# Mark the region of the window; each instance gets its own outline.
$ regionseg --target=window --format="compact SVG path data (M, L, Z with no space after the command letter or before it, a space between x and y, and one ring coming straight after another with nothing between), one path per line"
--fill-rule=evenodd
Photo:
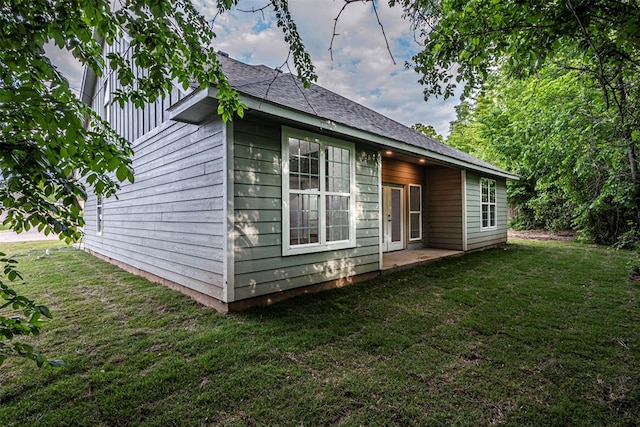
M496 228L496 181L491 179L481 178L480 184L481 188L481 229Z
M422 240L422 201L421 186L419 185L409 184L409 241Z
M102 196L98 195L97 197L96 204L96 234L101 235L103 230L103 200Z
M282 144L283 158L283 255L289 255L345 248L355 246L355 151L353 145L330 138L288 128L283 128L283 140Z
M104 113L103 116L105 121L110 122L110 115L112 96L110 88L109 79L109 75L105 76L103 91L103 109Z

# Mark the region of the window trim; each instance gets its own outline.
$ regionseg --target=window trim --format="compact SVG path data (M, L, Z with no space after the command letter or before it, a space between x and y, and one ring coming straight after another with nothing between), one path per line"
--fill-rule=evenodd
M422 185L418 184L408 184L408 191L407 195L408 199L407 209L408 215L408 227L407 227L409 242L421 241L423 238L422 222L423 218L422 188ZM419 189L419 210L415 211L411 210L411 187L415 187ZM419 214L418 233L418 237L412 238L411 215L416 213Z
M351 248L356 247L356 155L355 144L318 134L282 126L282 139L281 144L282 168L282 255L286 256L312 253ZM294 138L320 144L319 163L319 189L317 193L319 195L318 224L319 239L317 243L311 243L296 245L290 245L290 212L289 199L290 195L289 166L289 138ZM349 150L349 240L326 242L326 195L336 195L336 192L328 192L325 188L326 184L324 167L325 161L325 145L328 145Z
M495 179L483 178L480 179L480 183L479 187L480 191L480 225L481 231L492 230L497 229L497 183ZM487 226L483 226L483 220L482 216L483 212L483 208L485 205L488 206L489 217ZM482 198L483 194L483 186L485 182L489 185L488 200L487 202L483 202ZM491 187L491 183L493 184L494 194L494 200L495 201L491 202L491 195L490 191ZM491 210L493 207L493 216L494 222L492 226L491 222Z
M110 87L110 74L106 74L103 87L103 104L104 120L110 123L111 117L111 113L112 95Z
M104 201L102 195L97 195L96 198L96 235L100 236L103 234L104 220Z

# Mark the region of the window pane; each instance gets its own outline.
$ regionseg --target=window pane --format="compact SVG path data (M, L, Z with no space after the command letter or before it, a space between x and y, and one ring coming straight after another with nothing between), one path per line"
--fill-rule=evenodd
M289 138L289 173L290 171L289 183L290 189L297 190L310 190L319 189L319 144L293 138Z
M349 197L345 196L326 196L326 221L327 241L332 241L349 240Z
M496 188L495 183L496 182L492 181L489 186L489 202L491 203L495 203L496 201Z
M488 205L483 205L482 208L482 227L488 227L489 225L489 221L488 214L489 216L488 209Z
M391 242L398 242L402 240L401 233L401 199L400 197L401 191L397 189L391 189L391 218L392 222L391 233Z
M484 179L482 182L482 203L487 203L488 201L488 185L486 181Z
M97 196L96 207L96 212L97 216L96 221L97 221L96 228L96 232L98 233L102 233L103 229L103 201L102 196Z
M409 189L410 192L409 197L409 210L415 212L421 211L421 187L415 186L410 186Z
M421 237L420 234L420 214L418 213L411 213L410 216L410 238L413 239L417 239Z
M290 244L295 245L311 243L317 243L319 238L318 227L318 196L306 194L290 194Z
M350 192L350 169L349 150L331 146L327 146L325 149L325 156L326 190L330 192L341 192L345 193Z

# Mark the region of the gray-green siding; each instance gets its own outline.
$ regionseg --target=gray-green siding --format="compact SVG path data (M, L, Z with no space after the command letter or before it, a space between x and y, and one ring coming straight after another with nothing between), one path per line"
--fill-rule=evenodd
M118 198L103 199L103 234L96 234L96 198L91 194L85 205L85 245L88 249L213 297L223 299L223 272L225 224L223 196L223 166L224 142L221 121L200 126L177 123L168 124L149 138L142 137L134 146L135 183L125 183L118 193Z
M279 125L246 118L234 123L234 274L235 300L239 300L303 286L339 279L379 270L379 234L378 161L375 153L357 149L356 170L356 209L356 248L282 257L281 142L281 130Z
M96 197L90 194L85 205L85 233L84 242L87 249L210 296L224 300L224 239L226 235L226 220L224 208L225 135L220 118L200 126L167 121L165 107L177 97L175 89L168 98L149 104L141 111L128 104L121 108L116 104L110 104L109 122L121 135L132 141L135 183L124 182L116 196L103 200L103 232L99 236L96 231ZM104 78L97 80L93 108L104 116ZM114 77L108 75L111 91L117 89Z
M463 200L462 193L461 170L438 166L429 166L427 170L427 204L426 208L427 222L427 238L429 247L456 250L463 250Z
M496 183L496 203L497 223L495 228L481 230L481 198L480 180L483 176L477 173L470 171L466 171L466 198L467 202L466 206L467 226L467 250L475 250L490 246L507 243L507 208L506 185L505 179L486 176L486 178L495 179Z

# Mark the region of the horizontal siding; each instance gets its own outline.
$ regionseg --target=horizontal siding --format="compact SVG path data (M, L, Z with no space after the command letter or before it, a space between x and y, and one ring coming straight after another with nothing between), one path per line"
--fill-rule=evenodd
M344 279L345 284L349 283L349 278L357 275L371 272L378 269L379 254L363 258L350 258L345 260L335 259L325 261L317 265L307 265L307 270L301 270L298 275L292 276L289 269L274 269L266 273L262 272L256 273L255 280L251 282L246 286L240 288L236 288L236 300L244 299L267 294L278 292L328 281ZM318 269L327 269L323 273L318 273ZM321 282L317 281L321 278Z
M221 120L199 126L175 123L167 123L135 141L133 163L136 182L123 184L118 196L103 200L104 216L102 235L96 235L96 197L90 195L85 206L85 244L88 249L210 296L224 300L223 286L224 268L226 255L223 250L226 233L226 221L224 207L224 135Z
M404 240L408 249L418 249L424 247L427 241L426 237L427 225L425 211L427 203L426 194L426 170L424 166L392 159L384 157L382 161L382 184L402 185L404 188L404 225ZM420 185L422 189L422 239L410 241L409 234L409 212L408 208L409 204L409 184Z
M493 229L481 230L481 196L480 181L481 177L479 174L467 171L466 176L466 184L467 204L466 208L467 216L467 250L476 250L485 247L503 244L507 242L507 211L506 180L499 178L490 178L496 180L496 191L497 227Z
M454 169L437 166L432 166L427 169L426 209L427 239L429 247L457 250L462 250L463 243L462 200L462 194L461 171Z
M405 185L412 184L423 184L425 175L423 167L419 165L400 161L388 158L383 158L382 163L382 182L392 184L401 184Z
M283 257L282 251L281 148L280 126L265 122L245 119L234 124L234 273L235 299L239 300L379 270L379 232L378 171L376 154L360 150L356 151L356 213L357 223L356 248Z

